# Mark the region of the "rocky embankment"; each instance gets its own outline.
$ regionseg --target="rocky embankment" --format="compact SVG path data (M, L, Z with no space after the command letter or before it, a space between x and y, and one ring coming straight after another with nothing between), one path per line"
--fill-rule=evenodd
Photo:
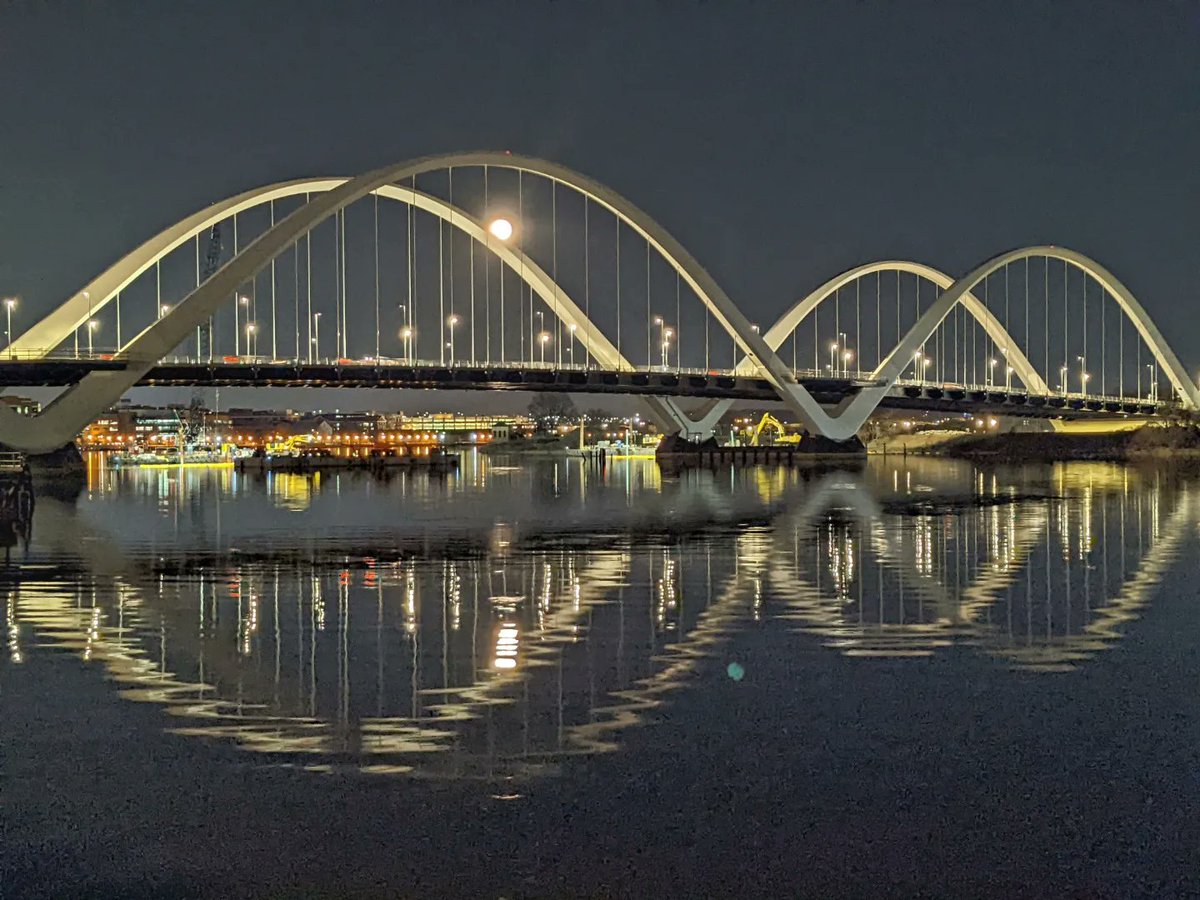
M1133 431L1102 434L1060 433L1012 433L985 435L968 435L943 442L925 451L930 455L979 460L1014 462L1036 461L1089 460L1125 461L1129 460L1184 457L1200 459L1200 429L1189 425L1146 426Z

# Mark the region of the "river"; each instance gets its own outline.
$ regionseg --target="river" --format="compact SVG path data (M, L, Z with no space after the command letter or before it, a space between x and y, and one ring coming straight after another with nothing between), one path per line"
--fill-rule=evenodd
M0 586L7 630L0 661L0 896L199 896L282 895L443 896L1182 896L1200 890L1200 752L1197 545L1199 472L1085 463L994 468L935 459L877 459L847 468L660 471L655 462L491 459L468 452L456 474L239 474L228 468L113 469L92 457L85 485L39 490L32 522L6 523Z

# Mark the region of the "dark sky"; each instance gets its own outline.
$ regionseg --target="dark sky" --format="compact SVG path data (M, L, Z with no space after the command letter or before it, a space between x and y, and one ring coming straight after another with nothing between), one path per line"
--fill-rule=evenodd
M13 3L0 2L0 292L22 295L22 318L49 309L122 253L170 222L218 198L259 184L302 175L349 174L416 155L466 148L508 148L557 160L608 183L646 209L683 241L752 318L770 321L793 299L833 273L870 258L908 256L958 273L1002 248L1040 242L1068 244L1106 263L1142 299L1189 366L1200 364L1200 253L1200 5L1193 3L811 3L723 2L558 3L174 2Z

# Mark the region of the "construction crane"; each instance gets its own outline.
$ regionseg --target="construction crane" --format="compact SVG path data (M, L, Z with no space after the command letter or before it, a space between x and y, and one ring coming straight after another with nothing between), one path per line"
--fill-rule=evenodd
M221 223L218 221L211 226L203 268L198 272L198 287L209 279L219 269L222 246L221 235ZM206 330L202 325L197 327L197 360L203 358L204 351L201 345L202 336ZM209 352L211 356L211 347L212 335L210 322L207 332L209 343Z

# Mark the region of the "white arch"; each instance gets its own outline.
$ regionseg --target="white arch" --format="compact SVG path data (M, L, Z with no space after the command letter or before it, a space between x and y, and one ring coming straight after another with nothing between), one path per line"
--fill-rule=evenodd
M67 444L97 413L108 407L199 325L212 316L235 290L305 233L347 205L382 188L431 171L453 167L492 166L528 171L569 185L608 210L653 246L672 266L780 392L783 399L807 422L813 414L825 418L820 406L805 392L715 281L676 240L644 212L612 190L565 167L545 161L503 153L486 151L426 157L380 169L330 187L258 237L196 290L131 341L118 356L128 364L124 370L91 372L34 417L19 416L7 408L0 408L0 441L18 449L40 453ZM313 182L291 182L235 197L186 220L144 245L93 283L96 290L86 289L25 335L24 348L52 347L65 338L97 310L92 296L111 297L157 258L202 231L219 208L219 218L271 199L270 190L280 197L311 190ZM562 292L557 290L555 303L562 304Z
M822 303L843 287L871 274L886 272L901 272L915 275L935 284L945 292L954 284L954 279L940 270L921 263L905 260L884 260L861 265L841 273L815 289L785 312L765 334L766 344L777 351L799 324ZM1028 391L1040 394L1049 394L1048 385L999 320L971 291L963 295L961 304L980 324L996 346L1004 352L1007 360Z
M1183 404L1190 409L1200 408L1200 393L1180 361L1146 311L1124 284L1098 262L1077 251L1052 245L1039 245L1008 251L982 263L947 290L923 315L876 371L876 376L894 382L912 355L930 336L950 310L984 279L1014 262L1034 257L1047 257L1071 264L1093 278L1111 295L1132 322L1176 389Z

